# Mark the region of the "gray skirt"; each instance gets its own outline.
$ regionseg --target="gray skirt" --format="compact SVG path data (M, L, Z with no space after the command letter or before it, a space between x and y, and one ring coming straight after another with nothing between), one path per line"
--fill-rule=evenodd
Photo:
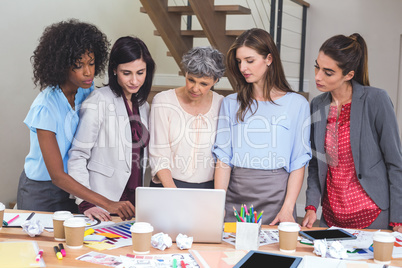
M234 206L239 213L242 204L246 204L248 208L253 205L254 209L258 214L262 211L264 211L262 218L262 224L268 224L272 222L280 210L284 202L286 194L289 175L284 169L268 170L262 170L234 167L232 170L228 188L226 195L226 202L225 207L226 213L225 218L225 222L232 222L237 221L234 215L233 208ZM296 222L296 207L293 214L295 220Z
M18 188L17 199L17 205L18 209L27 210L31 210L53 212L61 210L65 210L69 211L73 213L78 213L78 207L75 203L75 199L70 199L68 193L54 185L51 181L37 181L29 179L23 170L20 176Z

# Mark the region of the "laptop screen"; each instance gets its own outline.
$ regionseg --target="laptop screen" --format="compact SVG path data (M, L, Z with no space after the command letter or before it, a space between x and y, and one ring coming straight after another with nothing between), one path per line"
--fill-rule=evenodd
M138 187L136 190L136 206L135 210L136 222L149 222L154 228L154 234L161 232L168 234L174 242L179 233L192 237L194 242L219 243L222 241L223 224L224 216L225 191L216 189L172 188L146 187Z

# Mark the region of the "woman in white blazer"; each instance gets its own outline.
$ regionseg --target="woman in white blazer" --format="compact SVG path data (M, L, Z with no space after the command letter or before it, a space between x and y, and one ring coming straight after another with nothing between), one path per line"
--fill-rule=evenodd
M108 86L93 91L83 104L80 113L80 122L71 148L69 152L68 173L76 180L88 188L113 201L126 201L126 219L132 218L135 211L135 190L137 186L142 186L147 159L147 146L149 141L148 122L149 105L146 101L151 88L155 68L155 64L146 46L140 39L133 37L122 37L116 41L111 50L108 69L109 82ZM91 219L95 217L103 221L111 220L109 212L86 201L76 198L79 210Z

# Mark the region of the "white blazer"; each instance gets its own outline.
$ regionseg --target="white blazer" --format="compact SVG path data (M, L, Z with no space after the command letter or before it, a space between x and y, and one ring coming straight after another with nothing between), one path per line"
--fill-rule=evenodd
M128 114L122 97L117 97L108 86L98 89L94 90L83 103L80 110L80 121L69 153L68 168L69 175L88 188L100 194L113 201L119 201L131 173L132 161L132 137L130 124ZM147 102L139 107L141 121L148 130L149 105ZM143 179L144 177L148 155L148 148L145 148L143 160L141 164L143 168ZM79 204L84 201L76 196L76 203Z

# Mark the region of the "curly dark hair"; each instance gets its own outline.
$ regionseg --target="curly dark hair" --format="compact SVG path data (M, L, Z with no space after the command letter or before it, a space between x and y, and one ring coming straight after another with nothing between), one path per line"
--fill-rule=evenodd
M76 66L77 61L80 60L82 55L87 52L92 52L95 56L95 76L99 75L104 73L107 62L108 52L110 43L107 39L106 35L101 32L96 26L73 19L67 21L63 21L47 26L39 41L39 44L35 50L31 60L33 67L33 79L35 86L39 86L41 91L49 86L55 86L63 84L67 81L68 75L68 71L72 66Z

